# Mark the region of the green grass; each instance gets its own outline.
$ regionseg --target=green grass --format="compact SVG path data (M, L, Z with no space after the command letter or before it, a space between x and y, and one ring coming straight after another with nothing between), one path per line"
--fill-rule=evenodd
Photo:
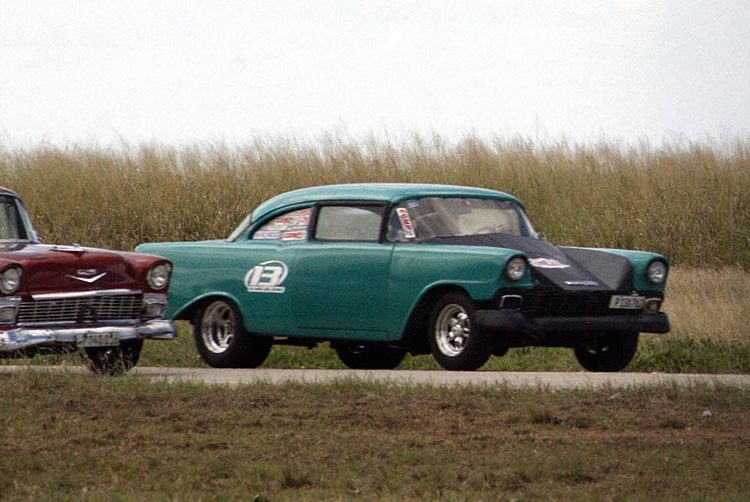
M706 339L663 337L656 335L643 335L635 358L627 370L637 372L702 373L750 373L750 344L737 342L717 342ZM489 362L480 369L483 371L582 371L571 349L527 347L512 349L504 356L491 358ZM146 341L139 364L141 366L206 367L200 358L195 348L189 325L182 324L178 340L168 342ZM324 343L313 349L284 346L275 346L262 368L336 369L345 368L328 344ZM2 359L0 364L57 365L61 364L76 365L81 363L77 353L61 356L38 356L33 359ZM421 370L442 370L431 356L407 356L398 369Z
M701 373L750 373L750 273L735 269L682 269L678 267L671 272L665 308L671 317L673 329L669 335L642 335L634 362L629 367L629 371ZM511 371L579 371L580 367L569 349L541 348L511 349L504 357L493 357L483 370ZM192 328L188 323L179 322L179 340L168 342L146 341L140 364L162 366L203 366L193 343ZM282 368L343 368L334 351L325 343L315 349L279 346L273 349L263 367ZM76 355L19 360L0 360L0 364L40 364L79 363ZM407 357L399 368L406 369L439 369L431 356Z
M64 499L105 500L180 499L354 500L639 499L684 499L745 500L747 493L747 463L750 453L750 395L747 390L669 387L565 391L523 390L501 387L434 388L340 382L329 385L257 385L234 387L152 384L130 377L111 379L91 376L39 375L32 373L0 376L0 409L13 411L0 414L4 437L0 445L0 491L5 499Z

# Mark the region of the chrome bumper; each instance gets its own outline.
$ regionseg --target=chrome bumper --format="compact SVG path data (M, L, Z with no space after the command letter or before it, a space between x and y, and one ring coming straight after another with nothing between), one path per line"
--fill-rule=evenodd
M119 340L148 339L170 340L176 338L177 334L176 327L172 321L162 320L151 320L135 326L109 326L85 328L19 328L6 331L0 331L0 351L11 351L46 345L52 345L77 344L79 337L83 335L99 333L115 334Z

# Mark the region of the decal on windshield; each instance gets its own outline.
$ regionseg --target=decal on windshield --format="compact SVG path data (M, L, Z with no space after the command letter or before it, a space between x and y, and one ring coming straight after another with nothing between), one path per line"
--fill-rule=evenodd
M407 209L403 208L397 208L396 211L398 216L406 238L412 239L416 237L416 234L409 214Z
M286 263L279 261L266 261L250 269L245 275L244 282L248 292L269 293L284 293L285 291L283 284L288 274L288 269Z
M528 261L533 266L537 268L554 269L561 269L568 268L571 266L554 259L548 258L535 258Z

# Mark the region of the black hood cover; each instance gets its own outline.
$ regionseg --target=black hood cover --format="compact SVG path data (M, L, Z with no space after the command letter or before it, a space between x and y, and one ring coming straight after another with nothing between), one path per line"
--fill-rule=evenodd
M553 285L565 290L576 291L614 291L628 293L632 292L632 267L629 260L623 257L602 251L567 247L559 247L543 239L505 234L484 234L471 236L443 237L422 241L436 244L446 244L493 247L497 247L516 250L528 257L532 270L532 275L537 285Z

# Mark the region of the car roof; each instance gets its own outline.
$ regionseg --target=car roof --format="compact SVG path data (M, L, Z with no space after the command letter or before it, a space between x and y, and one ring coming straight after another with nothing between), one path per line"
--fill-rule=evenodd
M287 207L325 201L378 201L395 203L414 198L439 197L487 198L512 201L522 205L518 199L506 193L489 189L452 185L426 184L393 183L362 183L358 184L342 184L318 186L300 189L280 194L259 205L253 212L251 220L255 221L267 214Z
M0 186L0 195L6 195L10 196L17 197L19 196L13 191L4 187Z

